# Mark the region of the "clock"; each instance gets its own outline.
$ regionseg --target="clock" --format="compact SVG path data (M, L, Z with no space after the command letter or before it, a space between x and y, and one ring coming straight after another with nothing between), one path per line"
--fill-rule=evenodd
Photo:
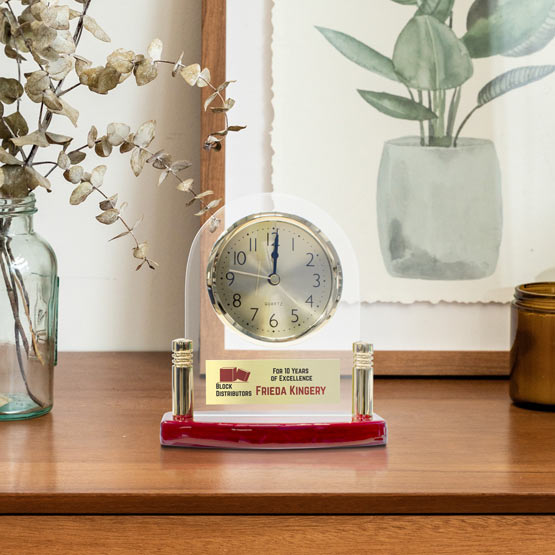
M276 212L264 212L247 216L234 223L218 240L212 248L207 267L207 285L210 302L221 320L230 327L244 335L263 342L278 343L293 341L317 330L333 316L341 297L343 276L341 265L337 251L321 230L307 220L296 215Z

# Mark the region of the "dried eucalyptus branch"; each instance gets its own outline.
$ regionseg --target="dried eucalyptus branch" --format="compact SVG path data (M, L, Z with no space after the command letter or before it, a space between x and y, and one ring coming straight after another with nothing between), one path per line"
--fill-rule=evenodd
M155 121L144 122L133 134L126 123L111 123L103 136L99 137L96 128L92 127L83 146L70 149L74 137L50 131L50 125L60 117L66 117L78 129L79 112L67 99L76 88L86 87L94 94L105 95L133 76L136 84L141 87L156 79L160 64L172 64L172 77L181 76L190 87L209 87L212 91L203 108L223 115L224 128L211 133L204 142L204 148L219 151L228 133L240 131L244 127L229 124L228 113L235 101L225 97L225 91L232 81L216 85L211 82L210 71L197 64L183 64L184 53L175 61L162 59L163 41L154 38L143 55L121 48L111 52L103 65L95 65L77 52L83 32L88 32L100 41L110 42L110 37L89 13L93 0L75 0L81 9L75 9L56 0L0 0L0 41L4 46L4 57L14 62L14 73L18 78L0 75L0 198L18 199L26 197L37 188L52 189L50 179L54 171L61 170L65 179L75 185L70 195L70 205L83 203L93 192L103 197L99 203L100 213L96 218L101 224L110 225L119 222L124 230L110 240L128 236L133 240L132 256L140 261L137 270L145 266L154 269L157 265L148 255L148 242L138 240L135 231L142 219L131 226L122 214L127 202L118 203L118 193L110 196L102 190L107 165L96 165L89 173L80 165L90 153L106 159L117 146L122 153L130 153L130 162L134 175L139 176L146 164L161 171L157 182L160 186L171 174L178 190L188 194L186 205L199 204L197 215L206 214L219 205L220 199L207 200L213 194L210 190L200 193L195 190L193 179L182 175L192 164L186 160L175 160L164 150L153 151L149 148L155 137ZM13 257L8 239L0 242L0 269L13 314L16 349L20 371L29 396L41 407L41 401L29 391L23 357L33 354L42 362L37 336L31 325L29 298L22 277L12 268ZM29 108L36 105L36 128L30 127ZM12 218L0 218L0 231L7 232ZM35 160L39 151L56 154L40 161ZM72 76L78 81L64 88L65 79ZM26 317L29 327L27 331L21 319ZM215 230L217 222L213 217L210 223ZM8 113L10 104L16 108Z

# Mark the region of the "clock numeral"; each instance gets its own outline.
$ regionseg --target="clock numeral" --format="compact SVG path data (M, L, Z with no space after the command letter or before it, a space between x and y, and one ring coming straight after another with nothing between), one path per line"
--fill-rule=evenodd
M272 314L269 320L269 325L273 328L277 327L279 324L277 320L275 318L275 314L276 313Z
M234 251L234 264L244 265L246 262L246 253L243 251Z
M249 251L251 252L254 251L252 250L257 251L257 238L249 238Z
M235 278L235 274L232 272L230 271L226 273L226 278L229 282L228 286L229 285L230 287L234 282Z
M292 318L290 322L295 323L299 321L299 317L297 313L298 311L298 309L292 309L291 314Z
M312 295L310 295L305 302L305 303L310 305L312 308L313 304L313 300Z
M320 274L314 273L313 275L315 279L315 285L314 283L313 287L316 288L320 287L321 283L320 278L321 280Z
M306 265L308 267L314 267L314 264L312 263L314 259L314 254L312 253L306 253L306 254L309 258L309 260Z
M237 293L233 295L233 305L235 308L239 308L241 305L241 295Z
M254 320L259 310L258 308L250 308L250 310L254 311L254 313L251 319L251 321L255 321Z

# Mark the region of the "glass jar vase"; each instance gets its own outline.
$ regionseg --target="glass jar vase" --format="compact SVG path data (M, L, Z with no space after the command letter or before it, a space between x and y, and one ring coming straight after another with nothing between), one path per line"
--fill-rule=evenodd
M36 211L34 194L22 199L0 199L0 420L15 420L39 416L50 411L53 404L53 370L56 363L56 353L58 298L58 282L56 257L50 245L33 231L33 216Z
M511 309L511 350L510 363L511 367L510 394L514 402L520 405L551 410L555 410L555 283L549 282L524 284L517 287Z

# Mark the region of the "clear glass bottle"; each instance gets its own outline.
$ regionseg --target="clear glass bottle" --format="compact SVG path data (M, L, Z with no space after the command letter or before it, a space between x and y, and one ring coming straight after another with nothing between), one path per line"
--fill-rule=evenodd
M50 245L33 231L33 216L36 211L34 194L22 199L0 199L0 420L15 420L39 416L50 411L53 404L53 370L56 363L56 353L58 298L58 282L56 257Z

